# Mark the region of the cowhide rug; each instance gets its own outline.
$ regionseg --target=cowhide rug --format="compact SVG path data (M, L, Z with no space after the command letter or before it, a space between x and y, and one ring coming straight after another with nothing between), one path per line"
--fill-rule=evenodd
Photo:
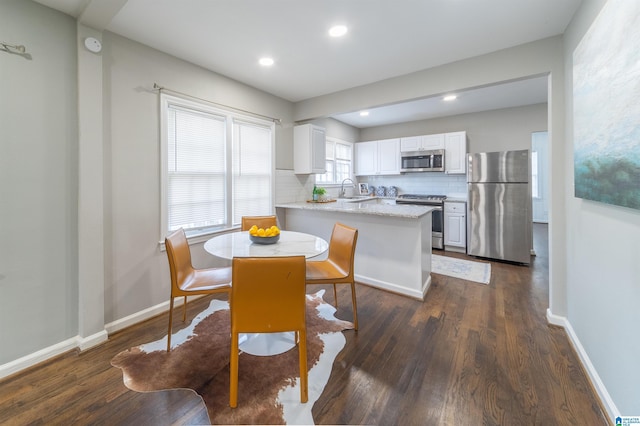
M191 389L201 396L206 406L211 424L314 424L311 412L313 405L320 395L329 378L334 359L347 342L341 331L354 328L352 323L334 318L335 308L322 300L323 290L313 295L307 295L307 338L309 381L309 401L304 404L300 403L298 355L297 347L279 355L269 356L256 356L241 352L239 359L239 380L238 407L234 409L229 408L229 377L230 321L227 301L213 300L208 308L197 316L188 327L172 335L172 352L166 353L166 338L123 351L112 359L111 364L123 370L124 384L131 390L142 392L167 390L179 388Z

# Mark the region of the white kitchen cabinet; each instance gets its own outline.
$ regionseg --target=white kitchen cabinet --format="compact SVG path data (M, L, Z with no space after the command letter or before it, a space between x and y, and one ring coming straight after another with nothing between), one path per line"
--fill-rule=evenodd
M401 152L407 152L416 151L420 150L422 143L423 136L412 136L410 137L404 137L400 139Z
M324 128L310 124L300 125L294 127L294 174L324 174L326 171L326 134Z
M445 250L466 253L466 202L449 201L445 201L444 206L444 242Z
M355 175L373 175L377 174L378 166L377 167L378 154L377 147L378 145L376 140L371 142L362 142L355 144Z
M355 143L355 175L360 176L385 175L400 175L400 138L377 141Z
M431 135L425 135L400 138L400 148L401 152L428 150L443 149L445 148L445 134L435 134Z
M441 149L445 148L445 134L434 134L432 135L424 135L422 143L422 149L428 150Z
M466 174L467 166L466 156L467 152L467 140L465 131L453 132L444 134L445 148L445 173L450 174Z
M379 175L400 175L400 166L401 162L400 155L400 139L389 139L378 141L378 153Z

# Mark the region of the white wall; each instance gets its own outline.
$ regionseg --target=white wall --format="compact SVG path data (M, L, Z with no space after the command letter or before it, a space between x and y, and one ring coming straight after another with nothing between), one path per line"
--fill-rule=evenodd
M548 112L546 103L529 106L488 111L427 120L416 121L361 129L360 134L362 141L458 131L467 131L468 152L479 152L521 149L530 149L532 132L547 129ZM443 194L450 196L466 196L467 187L465 175L447 175L443 173L411 173L398 176L378 176L359 179L375 186L397 186L399 193Z
M249 87L112 33L104 33L103 44L105 102L106 180L108 188L106 192L106 238L105 319L107 324L168 300L169 288L169 272L165 253L159 250L160 230L160 198L158 93L151 90L153 83L206 100L281 119L284 124L276 126L277 168L290 168L292 139L292 103ZM194 246L194 263L201 267L211 264L210 256L205 256L201 246Z
M548 126L551 163L549 171L551 184L550 193L549 244L550 258L550 304L559 315L566 315L567 310L566 289L566 216L564 208L566 187L562 184L566 179L564 111L564 66L562 37L558 36L518 46L402 76L298 102L295 106L295 120L307 120L330 116L334 114L391 104L406 100L433 96L449 92L535 76L548 75Z
M109 324L168 301L169 279L166 254L158 249L160 205L158 93L151 90L154 82L199 98L281 119L283 124L276 126L276 167L292 169L292 103L110 33L102 33L103 51L93 57L77 42L93 31L77 24L77 20L28 0L3 0L0 21L3 41L25 44L32 60L0 51L0 120L2 151L0 158L0 291L0 377L75 346L83 347L83 335L95 333L95 320ZM95 233L104 235L104 247L79 254L78 242L91 243L90 230L98 226ZM195 266L205 266L213 262L198 245L193 252ZM103 194L96 208L88 204L97 185ZM87 301L105 309L97 315L78 309L92 306ZM89 156L91 163L78 170L81 156ZM89 283L91 276L104 277L104 282ZM104 220L92 221L95 212L104 214ZM104 102L91 102L96 90ZM79 236L79 223L88 231ZM102 64L102 73L95 71L95 64ZM78 98L84 107L79 112Z
M567 318L589 359L621 414L637 416L640 411L640 375L638 326L640 322L640 246L640 211L575 198L573 194L573 143L572 64L573 51L605 3L605 0L585 0L566 32L564 41L566 106L566 127L565 166L567 170L565 209L568 218L566 231L567 247L567 295L568 303Z
M356 142L360 141L360 129L354 127L341 122L332 118L327 118L312 121L318 125L325 128L327 136L350 142Z
M77 248L77 112L76 21L70 17L29 1L19 0L2 0L0 16L0 38L9 44L24 44L31 59L0 51L0 343L0 365L76 336L78 325Z
M460 131L467 131L468 152L482 152L518 149L531 149L531 133L537 131L547 131L548 112L546 103L531 106L503 109L425 120L361 129L361 141L375 140L399 137Z

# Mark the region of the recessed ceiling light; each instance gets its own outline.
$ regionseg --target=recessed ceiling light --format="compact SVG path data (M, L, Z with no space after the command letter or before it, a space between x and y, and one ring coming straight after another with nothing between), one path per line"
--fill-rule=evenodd
M444 101L452 101L456 99L458 97L455 95L448 95L443 98Z
M268 57L264 57L259 60L259 64L266 67L271 66L274 64L274 60L272 58Z
M360 114L361 117L365 117L369 115L369 111L361 111Z
M347 33L348 29L345 25L338 25L331 27L329 30L329 35L333 37L339 37L343 36Z

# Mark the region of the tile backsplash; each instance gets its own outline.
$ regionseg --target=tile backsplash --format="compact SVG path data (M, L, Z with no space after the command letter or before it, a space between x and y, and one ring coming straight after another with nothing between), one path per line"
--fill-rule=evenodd
M394 186L398 188L398 194L405 194L409 193L414 194L445 195L450 196L466 197L467 190L466 175L449 175L444 173L432 172L426 172L422 173L409 173L397 176L372 176L358 179L361 182L366 182L371 186L386 186L384 187Z
M294 174L293 170L284 170L276 169L275 178L275 200L276 204L295 202L301 202L311 198L312 193L315 180L315 175L300 175Z
M467 186L465 175L451 175L435 172L426 172L424 173L411 173L395 176L380 176L358 177L355 182L361 183L365 182L372 186L384 186L388 188L393 185L398 188L398 194L414 193L419 194L444 195L455 197L466 198ZM300 202L310 199L315 181L315 175L295 175L292 170L283 170L277 169L275 175L276 191L275 198L276 204L294 202ZM327 187L328 195L334 198L338 196L339 187ZM347 188L347 195L352 194L355 188Z

